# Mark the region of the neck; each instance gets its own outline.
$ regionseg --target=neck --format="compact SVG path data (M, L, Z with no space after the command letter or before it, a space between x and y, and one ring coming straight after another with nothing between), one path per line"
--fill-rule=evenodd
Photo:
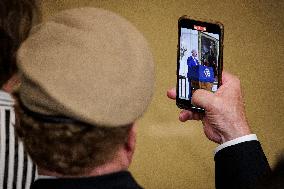
M115 157L113 160L109 162L104 164L90 169L84 173L75 176L73 175L64 175L60 173L55 172L39 167L38 168L39 175L51 176L65 178L88 177L100 176L101 175L109 174L121 171L127 170L131 162L123 152L122 150L119 150L114 157Z

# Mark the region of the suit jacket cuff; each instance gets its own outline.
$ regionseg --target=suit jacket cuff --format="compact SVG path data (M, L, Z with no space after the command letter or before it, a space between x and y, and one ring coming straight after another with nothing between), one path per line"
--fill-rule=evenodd
M217 153L221 150L227 147L238 144L243 142L255 140L257 141L258 139L256 135L254 134L249 134L251 135L247 135L240 137L237 138L226 142L218 146L214 151L214 155L216 155L216 153Z
M270 173L270 168L266 158L259 141L253 140L251 141L243 142L238 144L227 147L218 152L214 157L215 161L215 177L216 189L247 189L254 188L256 183L265 176Z

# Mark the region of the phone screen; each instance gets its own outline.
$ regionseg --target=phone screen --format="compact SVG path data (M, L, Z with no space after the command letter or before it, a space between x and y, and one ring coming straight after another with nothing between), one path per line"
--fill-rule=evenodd
M204 89L212 92L216 92L221 83L222 61L222 51L223 29L222 25L192 20L187 18L179 19L179 35L178 52L177 91L177 104L180 108L187 109L195 109L203 111L203 109L199 107L196 107L191 104L191 98L194 91L198 89Z

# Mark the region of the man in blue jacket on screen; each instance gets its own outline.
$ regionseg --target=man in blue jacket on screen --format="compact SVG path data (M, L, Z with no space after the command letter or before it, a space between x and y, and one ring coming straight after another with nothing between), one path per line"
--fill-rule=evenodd
M189 57L188 57L187 61L188 69L192 68L191 67L199 65L199 60L198 62L197 55L198 55L196 50L194 49L190 52L193 54Z
M188 56L187 62L188 70L187 74L189 86L188 97L189 99L192 95L191 94L192 92L191 87L192 89L191 82L190 73L192 72L192 68L195 66L199 65L199 63L197 57L198 53L197 52L194 48L191 52L192 55L189 58Z

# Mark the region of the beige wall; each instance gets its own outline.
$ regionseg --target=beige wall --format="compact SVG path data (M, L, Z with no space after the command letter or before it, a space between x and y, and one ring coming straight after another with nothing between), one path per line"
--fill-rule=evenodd
M253 1L201 0L197 1L185 0L123 0L103 0L99 1L83 0L43 0L42 7L44 20L59 10L82 6L92 6L105 8L120 14L130 20L147 38L153 51L156 67L156 86L154 98L148 112L139 122L137 148L134 161L131 167L132 172L140 184L147 188L197 188L208 189L214 187L214 162L212 152L216 145L205 138L200 122L179 123L178 118L178 109L173 102L166 98L166 90L175 84L177 33L177 19L184 14L201 18L221 21L225 27L224 68L229 71L239 76L242 82L245 98L248 119L252 129L259 137L269 161L273 166L278 155L284 151L283 98L284 81L283 76L283 37L283 20L284 2L279 0L271 1L257 0Z

